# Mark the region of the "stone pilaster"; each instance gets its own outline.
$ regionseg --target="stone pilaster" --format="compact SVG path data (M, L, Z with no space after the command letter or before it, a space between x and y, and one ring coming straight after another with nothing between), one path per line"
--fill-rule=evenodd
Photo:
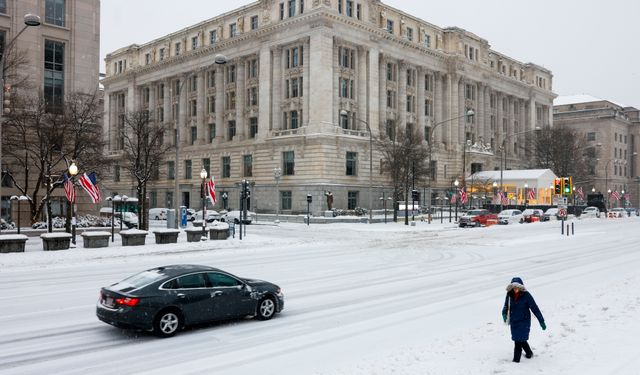
M400 61L397 66L399 70L398 79L398 96L396 112L398 115L398 126L406 131L407 127L407 115L406 117L407 109L406 107L407 103L407 72L408 66L405 61Z
M464 147L466 135L466 117L462 116L466 113L465 102L465 84L462 77L458 81L458 110L454 113L454 117L461 117L457 120L458 126L458 139L457 137L458 150L462 151L462 148L458 147ZM454 140L455 143L455 137Z
M333 40L331 36L325 34L324 28L318 28L311 34L310 43L310 58L306 63L310 64L310 96L316 98L331 98L337 95L333 90L334 85L333 74L334 69L333 56ZM309 129L311 132L320 130L326 126L333 126L333 115L336 111L332 107L332 101L328 101L320 100L312 105L309 111Z
M270 94L272 89L271 80L271 72L273 67L271 49L267 46L263 45L260 50L259 54L259 81L258 85L259 93L259 102L258 131L256 138L262 141L266 138L268 133L271 128L271 117L272 99Z
M373 47L369 50L368 59L367 92L367 116L366 120L369 124L374 137L379 136L381 132L383 124L380 122L382 109L385 108L380 106L380 101L384 96L383 89L380 83L381 82L380 71L380 54L378 48Z
M279 130L283 128L285 124L282 123L283 120L281 108L281 104L284 96L283 85L284 78L283 77L284 68L283 57L283 48L277 45L273 50L273 76L272 113L271 112L272 117L271 130ZM310 64L310 61L306 62Z
M440 72L435 72L434 77L434 101L433 105L434 115L435 124L440 124L443 120L443 115L444 111L443 104L443 90L442 77ZM443 124L438 126L435 130L434 141L434 146L439 146L443 143L444 139L444 133L443 128L450 124Z
M197 133L197 144L202 145L207 143L206 131L207 127L206 120L206 109L207 111L206 92L205 81L206 71L202 70L197 73L197 115L196 119Z
M188 112L188 88L185 82L189 79L188 75L184 74L180 78L180 89L179 102L178 125L180 142L180 146L182 147L188 144L188 134L187 130L186 119Z
M381 53L378 60L379 64L379 81L378 79L380 89L379 106L379 126L381 133L385 134L386 120L387 105L386 101L387 99L386 78L387 78L386 71L386 64L383 53Z
M356 73L357 79L355 84L357 89L357 93L356 97L358 106L358 111L357 118L368 123L367 114L367 51L364 47L360 46L357 49L357 58ZM359 127L362 124L358 121L360 124L355 124Z
M239 141L245 140L247 134L246 129L245 113L246 91L245 77L246 75L246 58L239 58L236 67L236 135L238 136L233 138Z
M215 74L215 84L216 88L215 101L215 120L216 136L215 143L220 144L224 142L225 138L224 130L225 128L224 120L225 96L224 67L221 65L216 67Z
M425 70L421 67L417 67L417 80L416 84L417 90L416 101L417 99L416 108L416 125L421 135L422 139L425 139L425 134L424 130L425 124L425 88L424 84L425 78Z
M474 109L476 113L475 118L475 122L476 142L479 142L482 138L482 142L486 142L485 139L485 123L486 119L485 110L485 102L484 93L485 85L481 83L478 83L477 88L477 107Z

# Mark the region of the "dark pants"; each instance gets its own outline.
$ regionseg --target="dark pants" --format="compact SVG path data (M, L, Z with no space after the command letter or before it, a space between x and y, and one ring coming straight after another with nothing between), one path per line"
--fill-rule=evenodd
M513 361L516 362L520 362L521 357L523 349L525 352L526 357L529 358L533 355L533 353L527 341L516 341L515 343L514 352L514 356Z

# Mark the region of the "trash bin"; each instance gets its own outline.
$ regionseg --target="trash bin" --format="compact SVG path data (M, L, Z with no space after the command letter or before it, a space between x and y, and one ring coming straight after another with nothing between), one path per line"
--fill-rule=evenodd
M176 224L176 213L175 209L168 209L166 214L167 220L166 219L167 227L167 228L172 229L177 229Z
M227 237L232 236L234 239L235 237L235 223L231 222L228 223L229 227L229 236Z

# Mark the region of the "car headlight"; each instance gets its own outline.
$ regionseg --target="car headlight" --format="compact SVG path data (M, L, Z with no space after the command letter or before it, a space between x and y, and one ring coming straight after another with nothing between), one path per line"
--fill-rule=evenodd
M281 288L278 288L276 292L276 295L280 298L284 298L284 295Z

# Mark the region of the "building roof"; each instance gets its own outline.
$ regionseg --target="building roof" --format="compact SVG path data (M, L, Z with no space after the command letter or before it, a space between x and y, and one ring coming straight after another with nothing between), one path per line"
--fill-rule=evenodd
M554 99L554 106L559 106L564 105L584 103L597 102L606 101L618 106L625 108L627 106L610 100L598 98L588 94L578 94L580 95L575 95L559 96Z
M508 184L522 186L526 183L532 188L543 187L548 187L557 176L549 169L530 169L528 170L504 170L503 173L502 180L504 184ZM478 172L466 178L467 180L478 179L488 181L494 181L500 183L500 170L495 170L491 171L486 171Z

